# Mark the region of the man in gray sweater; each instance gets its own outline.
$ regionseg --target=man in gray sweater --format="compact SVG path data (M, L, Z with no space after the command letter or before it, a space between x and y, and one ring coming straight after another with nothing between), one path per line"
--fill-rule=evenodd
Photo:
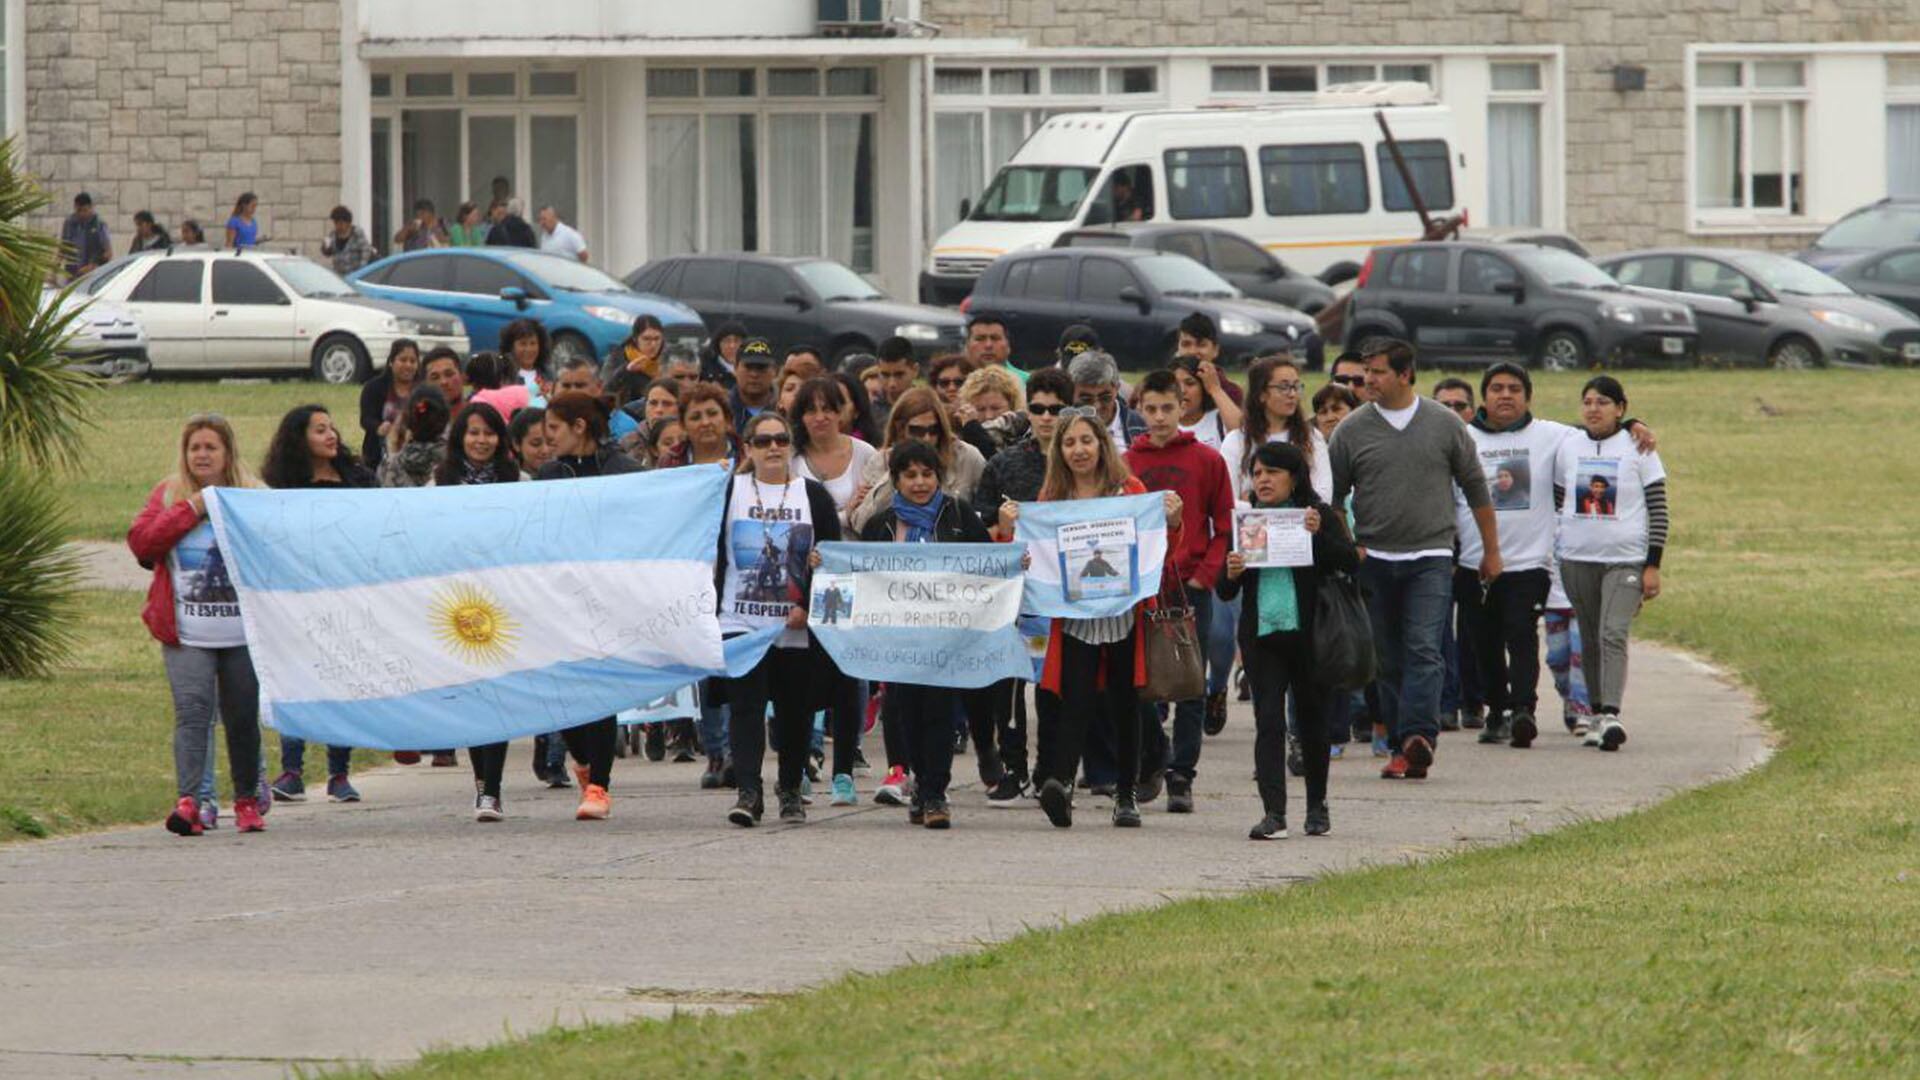
M1463 423L1444 406L1415 394L1415 350L1406 342L1387 340L1366 347L1366 381L1373 400L1351 413L1335 430L1330 446L1336 508L1352 494L1352 527L1361 554L1360 583L1366 589L1378 666L1379 717L1386 725L1393 754L1382 775L1390 779L1426 777L1434 756L1443 673L1442 633L1451 609L1455 526L1453 493L1456 483L1465 496L1484 545L1478 574L1484 586L1501 574L1496 519L1474 445Z

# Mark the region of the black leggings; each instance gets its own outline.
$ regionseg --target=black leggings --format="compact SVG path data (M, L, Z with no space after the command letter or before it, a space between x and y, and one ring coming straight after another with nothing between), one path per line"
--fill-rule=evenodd
M864 720L859 681L836 672L833 679L828 717L829 731L833 740L832 775L852 775L856 752L859 748L860 729Z
M1115 793L1132 795L1139 766L1141 734L1134 676L1137 631L1130 631L1124 639L1107 645L1090 645L1065 632L1061 633L1061 723L1057 739L1052 740L1053 759L1047 769L1048 777L1072 785L1096 711L1103 710L1112 719L1117 753L1118 782ZM1099 687L1104 666L1104 688Z
M509 743L502 742L467 748L475 780L480 785L481 793L498 799L501 794L502 777Z
M562 733L568 750L578 764L587 766L589 774L588 783L605 788L610 787L610 776L619 738L619 725L615 717L607 717L566 729Z
M916 779L915 803L930 804L944 799L950 782L954 748L952 720L957 692L949 688L891 682L883 710L895 718L895 725L907 745L911 771Z
M1329 768L1329 742L1325 714L1327 704L1324 690L1309 677L1313 663L1311 638L1302 632L1282 632L1259 637L1251 647L1243 647L1243 664L1249 676L1256 725L1255 758L1257 787L1266 813L1283 817L1286 809L1286 772L1285 767L1287 695L1291 689L1298 715L1297 732L1305 767L1305 786L1309 806L1325 805Z
M798 791L811 749L813 659L809 648L770 648L757 666L743 676L728 680L729 741L739 788L742 792L759 792L763 788L761 772L767 742L766 717L769 700L773 706L773 719L778 748L777 784L781 790Z
M1000 775L986 776L985 764L997 761L999 775L1010 773L1024 780L1026 773L1026 757L1024 711L1021 700L1024 683L1014 679L1004 679L980 689L961 692L961 700L975 748L976 757L982 764L983 782L996 783Z

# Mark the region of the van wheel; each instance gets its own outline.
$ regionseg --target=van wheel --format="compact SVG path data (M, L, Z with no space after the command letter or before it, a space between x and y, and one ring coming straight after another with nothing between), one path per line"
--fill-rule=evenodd
M370 358L363 344L351 336L338 334L327 336L316 344L312 357L312 370L314 378L327 384L342 385L365 382L371 375Z
M1318 275L1318 279L1324 284L1330 286L1336 286L1358 277L1361 268L1359 264L1349 261L1343 261L1332 264Z
M570 331L563 331L553 335L551 342L551 355L553 367L557 371L576 358L585 359L598 365L599 357L595 356L590 342L578 333Z
M1578 370L1586 366L1588 359L1588 348L1583 338L1576 332L1569 330L1556 330L1548 333L1541 340L1537 348L1536 362L1542 370L1562 372Z
M1776 370L1803 370L1820 366L1822 361L1818 347L1810 339L1794 335L1783 338L1772 346L1767 355L1768 366Z

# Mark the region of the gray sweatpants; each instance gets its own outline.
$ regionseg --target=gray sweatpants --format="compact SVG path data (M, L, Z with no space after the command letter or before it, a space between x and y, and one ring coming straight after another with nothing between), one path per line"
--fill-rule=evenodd
M1630 627L1642 604L1642 565L1585 562L1561 560L1562 585L1573 606L1581 639L1583 672L1593 712L1619 711L1626 684Z
M258 683L246 646L216 649L162 645L163 662L169 681L175 710L174 753L178 795L197 797L213 752L211 738L216 706L225 732L236 799L258 795L261 734L258 721Z

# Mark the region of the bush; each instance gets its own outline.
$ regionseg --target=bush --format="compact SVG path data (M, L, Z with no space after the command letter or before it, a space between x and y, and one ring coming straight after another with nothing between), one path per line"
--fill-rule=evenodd
M80 585L81 564L75 552L64 543L68 528L65 509L54 486L18 467L0 464L0 678L45 675L56 663L70 653L75 643L62 612Z

